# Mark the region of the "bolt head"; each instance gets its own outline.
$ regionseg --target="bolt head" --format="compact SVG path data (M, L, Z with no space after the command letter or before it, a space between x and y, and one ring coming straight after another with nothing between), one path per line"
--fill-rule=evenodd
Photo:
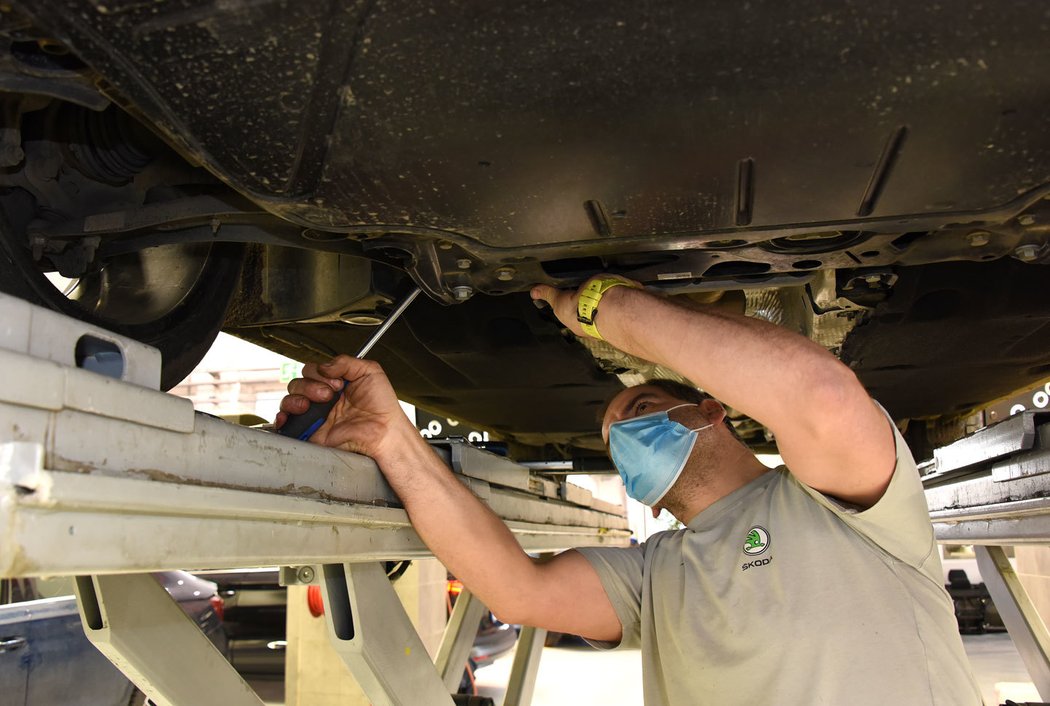
M470 299L474 295L474 290L469 286L457 286L452 288L452 292L454 297L457 301L464 302Z
M458 268L462 270L470 269L472 262L469 258L459 258L456 262Z
M877 284L881 282L882 278L878 275L868 275L864 277L864 281L868 284Z
M1018 259L1024 262L1030 262L1036 260L1039 254L1039 247L1033 244L1025 244L1015 249L1014 256Z
M1030 226L1035 224L1036 220L1033 215L1025 215L1018 217L1018 223L1023 226Z
M313 581L315 574L314 570L312 566L303 566L298 568L296 575L298 580L303 583L310 583Z
M515 272L514 268L510 267L504 267L496 270L496 276L499 281L510 281L514 278Z
M968 240L971 247L981 247L987 245L990 241L990 234L985 231L976 231L968 234Z
M446 240L438 241L437 247L441 250L451 250L453 246L451 242Z

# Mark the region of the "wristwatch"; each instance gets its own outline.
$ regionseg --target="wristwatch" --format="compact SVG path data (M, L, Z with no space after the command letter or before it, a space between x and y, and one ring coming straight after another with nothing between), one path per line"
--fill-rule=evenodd
M577 308L577 319L585 333L600 340L604 340L595 325L598 305L605 292L616 286L626 286L632 288L640 288L635 283L612 277L600 277L590 280L580 293Z

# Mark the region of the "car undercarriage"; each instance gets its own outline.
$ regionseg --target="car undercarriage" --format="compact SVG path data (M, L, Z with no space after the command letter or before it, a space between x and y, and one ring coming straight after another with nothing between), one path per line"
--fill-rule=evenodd
M839 356L908 432L917 452L960 435L972 411L1050 376L1050 11L1042 2L858 5L841 1L727 3L263 2L38 0L1 7L0 288L161 347L167 388L191 371L220 329L303 361L357 349L407 290L418 284L425 293L374 350L404 400L490 429L519 460L585 459L603 454L596 420L604 403L626 383L673 375L591 339L578 339L530 301L528 288L538 282L569 288L602 271L625 275L688 306L721 306L800 331ZM762 426L737 416L737 430L758 449L773 444Z

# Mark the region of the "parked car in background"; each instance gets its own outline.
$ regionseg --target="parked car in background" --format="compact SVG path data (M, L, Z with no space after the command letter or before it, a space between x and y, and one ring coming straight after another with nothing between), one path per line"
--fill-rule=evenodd
M287 590L278 583L278 571L273 568L260 568L205 572L200 576L215 583L225 605L223 626L227 636L230 662L243 676L283 677L285 668L286 638Z
M72 589L72 579L0 579L0 702L5 706L138 706L146 703L145 696L92 645L84 633ZM184 572L174 571L154 574L157 579L224 655L226 651L226 637L221 626L223 604L214 584Z

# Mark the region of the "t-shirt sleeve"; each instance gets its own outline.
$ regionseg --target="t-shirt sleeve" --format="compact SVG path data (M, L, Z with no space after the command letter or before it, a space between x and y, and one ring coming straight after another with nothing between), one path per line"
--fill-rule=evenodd
M620 643L586 640L593 646L600 649L607 649L637 647L640 645L641 611L645 544L622 548L610 547L586 547L577 549L589 562L596 571L603 587L620 621L622 629L622 637Z
M916 464L908 446L885 411L880 405L893 432L896 446L896 463L889 486L880 500L870 508L859 511L799 482L800 486L817 501L842 518L845 523L893 556L914 567L921 568L928 560L935 547L935 540L921 481Z

